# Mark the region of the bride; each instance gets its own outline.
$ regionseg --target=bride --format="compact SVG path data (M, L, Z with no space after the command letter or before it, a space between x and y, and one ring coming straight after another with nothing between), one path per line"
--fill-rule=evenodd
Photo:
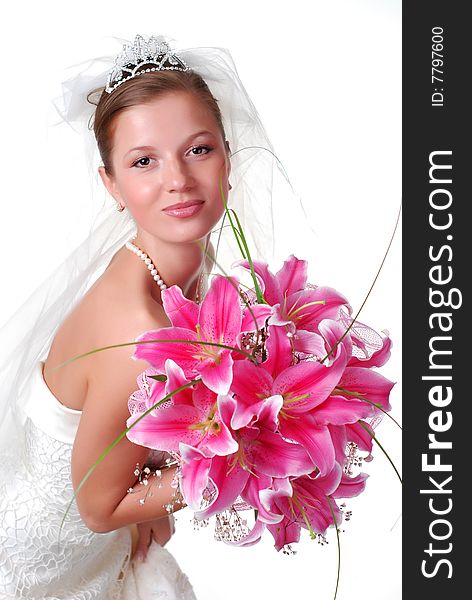
M2 469L0 486L0 597L59 599L160 598L195 599L191 585L171 555L163 547L173 533L173 522L166 509L175 496L175 468L124 437L80 485L93 463L122 432L129 414L128 401L147 362L130 359L134 349L130 344L70 360L93 349L131 342L144 331L169 325L160 296L167 286L178 285L186 297L199 302L205 290L207 274L213 269L216 246L219 260L226 265L228 229L218 227L224 212L223 196L236 208L258 255L270 247L270 217L262 190L270 196L276 163L260 120L239 79L227 51L208 47L173 53L163 37L137 38L127 45L104 74L89 76L87 69L74 79L73 97L62 113L64 120L87 123L88 107L93 106L93 130L101 161L98 175L117 206L93 228L89 238L72 254L1 332L17 339L7 360L2 360L1 435ZM159 486L143 500L142 467L151 460L162 470ZM210 238L213 231L219 232L214 245ZM249 149L237 155L235 150Z

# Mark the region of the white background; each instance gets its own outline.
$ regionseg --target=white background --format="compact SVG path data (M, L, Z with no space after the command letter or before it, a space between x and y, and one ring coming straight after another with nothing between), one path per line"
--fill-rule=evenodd
M73 131L60 146L48 125L51 98L59 94L64 68L98 55L120 51L111 36L133 39L135 34L163 33L175 39L178 47L205 45L229 47L242 79L262 117L277 152L308 211L317 241L306 252L315 283L334 286L348 297L355 311L359 307L375 276L393 230L401 198L401 0L360 0L269 2L251 0L150 2L95 1L22 3L3 9L0 42L2 61L2 133L0 146L2 219L0 323L4 321L85 235L90 198L77 173L83 174L81 141ZM178 513L177 533L168 545L193 583L199 600L222 600L297 597L331 600L336 580L336 544L333 530L327 546L321 547L304 535L296 556L286 557L272 549L270 535L258 547L234 549L212 540L210 530L192 532L189 511ZM364 469L370 474L365 494L347 503L354 514L341 536L342 558L339 600L392 599L401 598L401 486L385 457L376 447L375 460ZM397 383L392 393L393 415L401 421L401 329L400 230L360 319L378 329L388 329L394 342L393 357L381 372ZM400 469L401 465L401 432L386 418L376 433Z

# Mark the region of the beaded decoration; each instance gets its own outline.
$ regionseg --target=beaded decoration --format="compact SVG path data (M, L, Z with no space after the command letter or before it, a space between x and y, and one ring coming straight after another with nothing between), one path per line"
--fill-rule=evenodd
M187 71L189 68L182 59L175 55L171 50L167 42L160 40L155 36L151 36L147 41L139 33L135 38L133 45L128 44L124 44L122 52L115 57L115 65L108 75L105 91L110 94L121 84L141 74L156 71L174 70L181 71Z

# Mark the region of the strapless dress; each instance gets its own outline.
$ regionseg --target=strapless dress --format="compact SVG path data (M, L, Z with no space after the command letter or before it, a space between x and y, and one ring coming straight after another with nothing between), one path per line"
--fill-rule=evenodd
M191 584L170 553L154 541L144 562L131 561L131 531L128 527L104 534L94 533L84 524L74 500L63 523L62 522L74 493L71 481L71 452L82 412L70 409L59 402L49 389L43 377L43 361L38 361L30 388L29 397L25 399L26 420L23 439L19 440L12 477L0 483L0 599L25 598L40 600L196 600Z

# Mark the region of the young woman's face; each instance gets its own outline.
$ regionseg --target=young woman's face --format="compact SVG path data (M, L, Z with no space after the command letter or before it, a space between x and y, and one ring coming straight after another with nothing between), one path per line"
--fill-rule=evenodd
M168 93L148 103L135 106L120 112L113 125L112 177L108 177L101 167L100 172L105 184L116 200L127 207L140 229L157 238L167 242L184 243L203 239L211 230L222 216L224 209L220 188L221 179L225 198L228 193L228 178L230 167L226 146L215 118L205 104L193 94L181 91Z

